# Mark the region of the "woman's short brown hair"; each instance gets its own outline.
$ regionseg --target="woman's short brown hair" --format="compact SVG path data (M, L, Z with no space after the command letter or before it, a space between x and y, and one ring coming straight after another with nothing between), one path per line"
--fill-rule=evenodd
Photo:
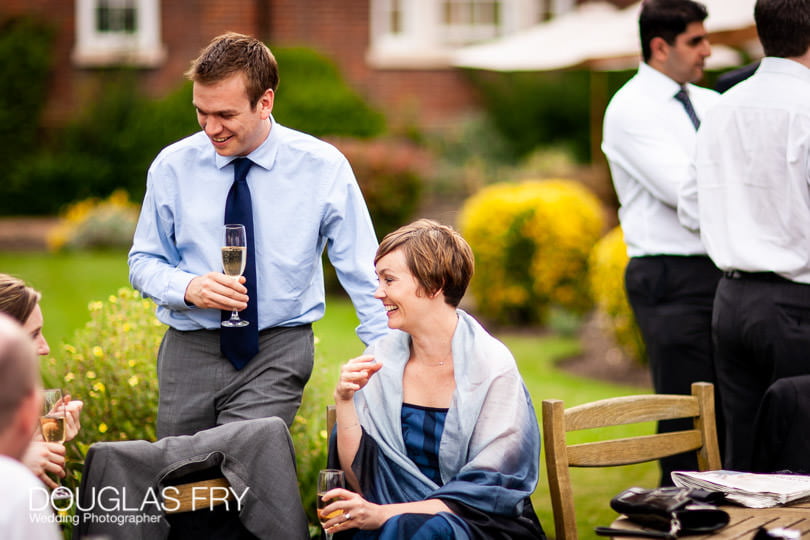
M423 290L430 295L442 291L447 304L457 307L465 293L474 272L474 257L470 246L459 233L450 227L428 219L421 219L387 234L378 247L374 261L375 265L383 257L396 250L401 249L405 257L409 269Z
M33 311L39 301L41 296L39 292L28 286L21 279L5 274L0 274L0 312L5 313L15 319L21 324L24 324Z
M278 65L276 60L269 48L259 40L247 35L230 32L216 37L205 47L186 73L186 77L195 83L210 84L221 81L236 73L244 73L245 85L251 107L255 106L268 89L276 91L279 82Z

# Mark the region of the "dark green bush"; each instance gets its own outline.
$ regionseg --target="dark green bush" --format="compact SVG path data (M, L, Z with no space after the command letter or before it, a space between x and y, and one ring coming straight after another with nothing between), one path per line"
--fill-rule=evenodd
M587 72L496 72L468 71L470 79L480 92L487 112L496 128L505 138L514 158L523 157L540 145L568 146L579 160L587 161L589 157L589 84Z
M319 137L333 135L367 138L381 134L385 128L385 119L381 112L373 109L353 90L346 84L334 63L314 50L306 48L274 48L273 52L279 64L280 82L274 106L274 116L281 124Z
M69 203L89 197L107 197L117 189L124 188L136 202L143 198L147 170L152 160L163 147L199 129L192 105L191 83L186 82L162 99L149 99L139 91L138 72L130 69L98 70L95 79L95 94L88 101L89 105L66 126L47 137L53 143L46 145L40 140L41 149L36 153L19 158L19 166L12 169L0 189L0 214L53 214ZM317 53L304 49L280 49L275 52L279 59L282 83L274 114L281 124L318 136L333 135L370 137L384 130L384 116L371 108L343 82L335 66ZM34 139L36 123L30 120L39 112L34 110L7 117L9 111L22 111L18 101L29 107L44 102L44 96L38 94L40 85L28 75L33 92L18 84L1 95L0 100L13 99L0 109L0 140L5 136L3 129L11 129L15 137ZM32 58L18 63L0 58L0 62L12 64L7 71L11 73L27 69L40 74L48 70L40 66L50 53L47 40L35 39L27 26L17 33L39 44L24 55L25 39L0 37L0 56L5 42L8 57ZM19 142L16 138L13 144L0 144L0 148L14 148L16 158ZM9 85L15 77L5 77L1 84Z
M69 203L91 197L105 197L123 187L137 202L143 198L147 168L162 147L199 129L192 109L190 83L164 98L151 101L138 93L133 71L115 71L98 75L104 81L91 105L53 137L54 143L29 157L10 173L6 183L0 187L0 214L56 214Z
M51 65L51 53L54 37L54 30L45 24L30 18L23 17L0 20L0 116L0 162L4 163L4 169L10 174L33 153L37 143L41 114L45 104ZM11 213L18 205L6 178L0 185L0 213Z

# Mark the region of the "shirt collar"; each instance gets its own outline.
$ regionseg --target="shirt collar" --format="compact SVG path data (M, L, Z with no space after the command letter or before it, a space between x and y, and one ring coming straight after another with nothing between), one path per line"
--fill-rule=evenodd
M663 73L651 67L643 61L639 66L638 75L643 82L649 96L661 99L663 101L673 99L675 95L682 87L681 85ZM690 93L691 84L687 84L683 86Z
M810 69L796 61L784 58L776 57L764 57L761 61L760 66L756 72L767 72L794 76L810 82Z
M216 164L219 169L223 168L239 157L247 157L255 164L267 170L271 169L275 161L279 146L280 132L285 128L279 125L271 115L269 118L271 125L270 131L262 144L246 156L222 156L215 153Z

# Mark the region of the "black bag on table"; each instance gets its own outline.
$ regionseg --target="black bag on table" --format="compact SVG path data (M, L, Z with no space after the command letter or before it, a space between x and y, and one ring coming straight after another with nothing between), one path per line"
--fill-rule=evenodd
M651 489L632 487L623 491L611 499L610 506L616 513L624 514L632 521L654 530L628 530L605 527L596 527L596 534L608 536L628 536L672 538L694 534L706 534L726 526L729 522L729 514L715 505L722 502L724 498L723 493L699 489L678 487L666 487Z

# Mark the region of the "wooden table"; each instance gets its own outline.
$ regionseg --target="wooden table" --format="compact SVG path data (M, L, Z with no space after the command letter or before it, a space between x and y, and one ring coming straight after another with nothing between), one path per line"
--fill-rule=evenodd
M689 539L743 539L750 540L760 526L767 529L784 528L800 530L802 540L810 540L810 502L803 502L791 506L757 509L734 506L723 506L722 508L728 512L730 519L729 525L709 535L698 535L685 537ZM642 527L624 518L618 518L611 527L626 529L642 529ZM621 536L616 536L615 539L631 539L631 537Z

